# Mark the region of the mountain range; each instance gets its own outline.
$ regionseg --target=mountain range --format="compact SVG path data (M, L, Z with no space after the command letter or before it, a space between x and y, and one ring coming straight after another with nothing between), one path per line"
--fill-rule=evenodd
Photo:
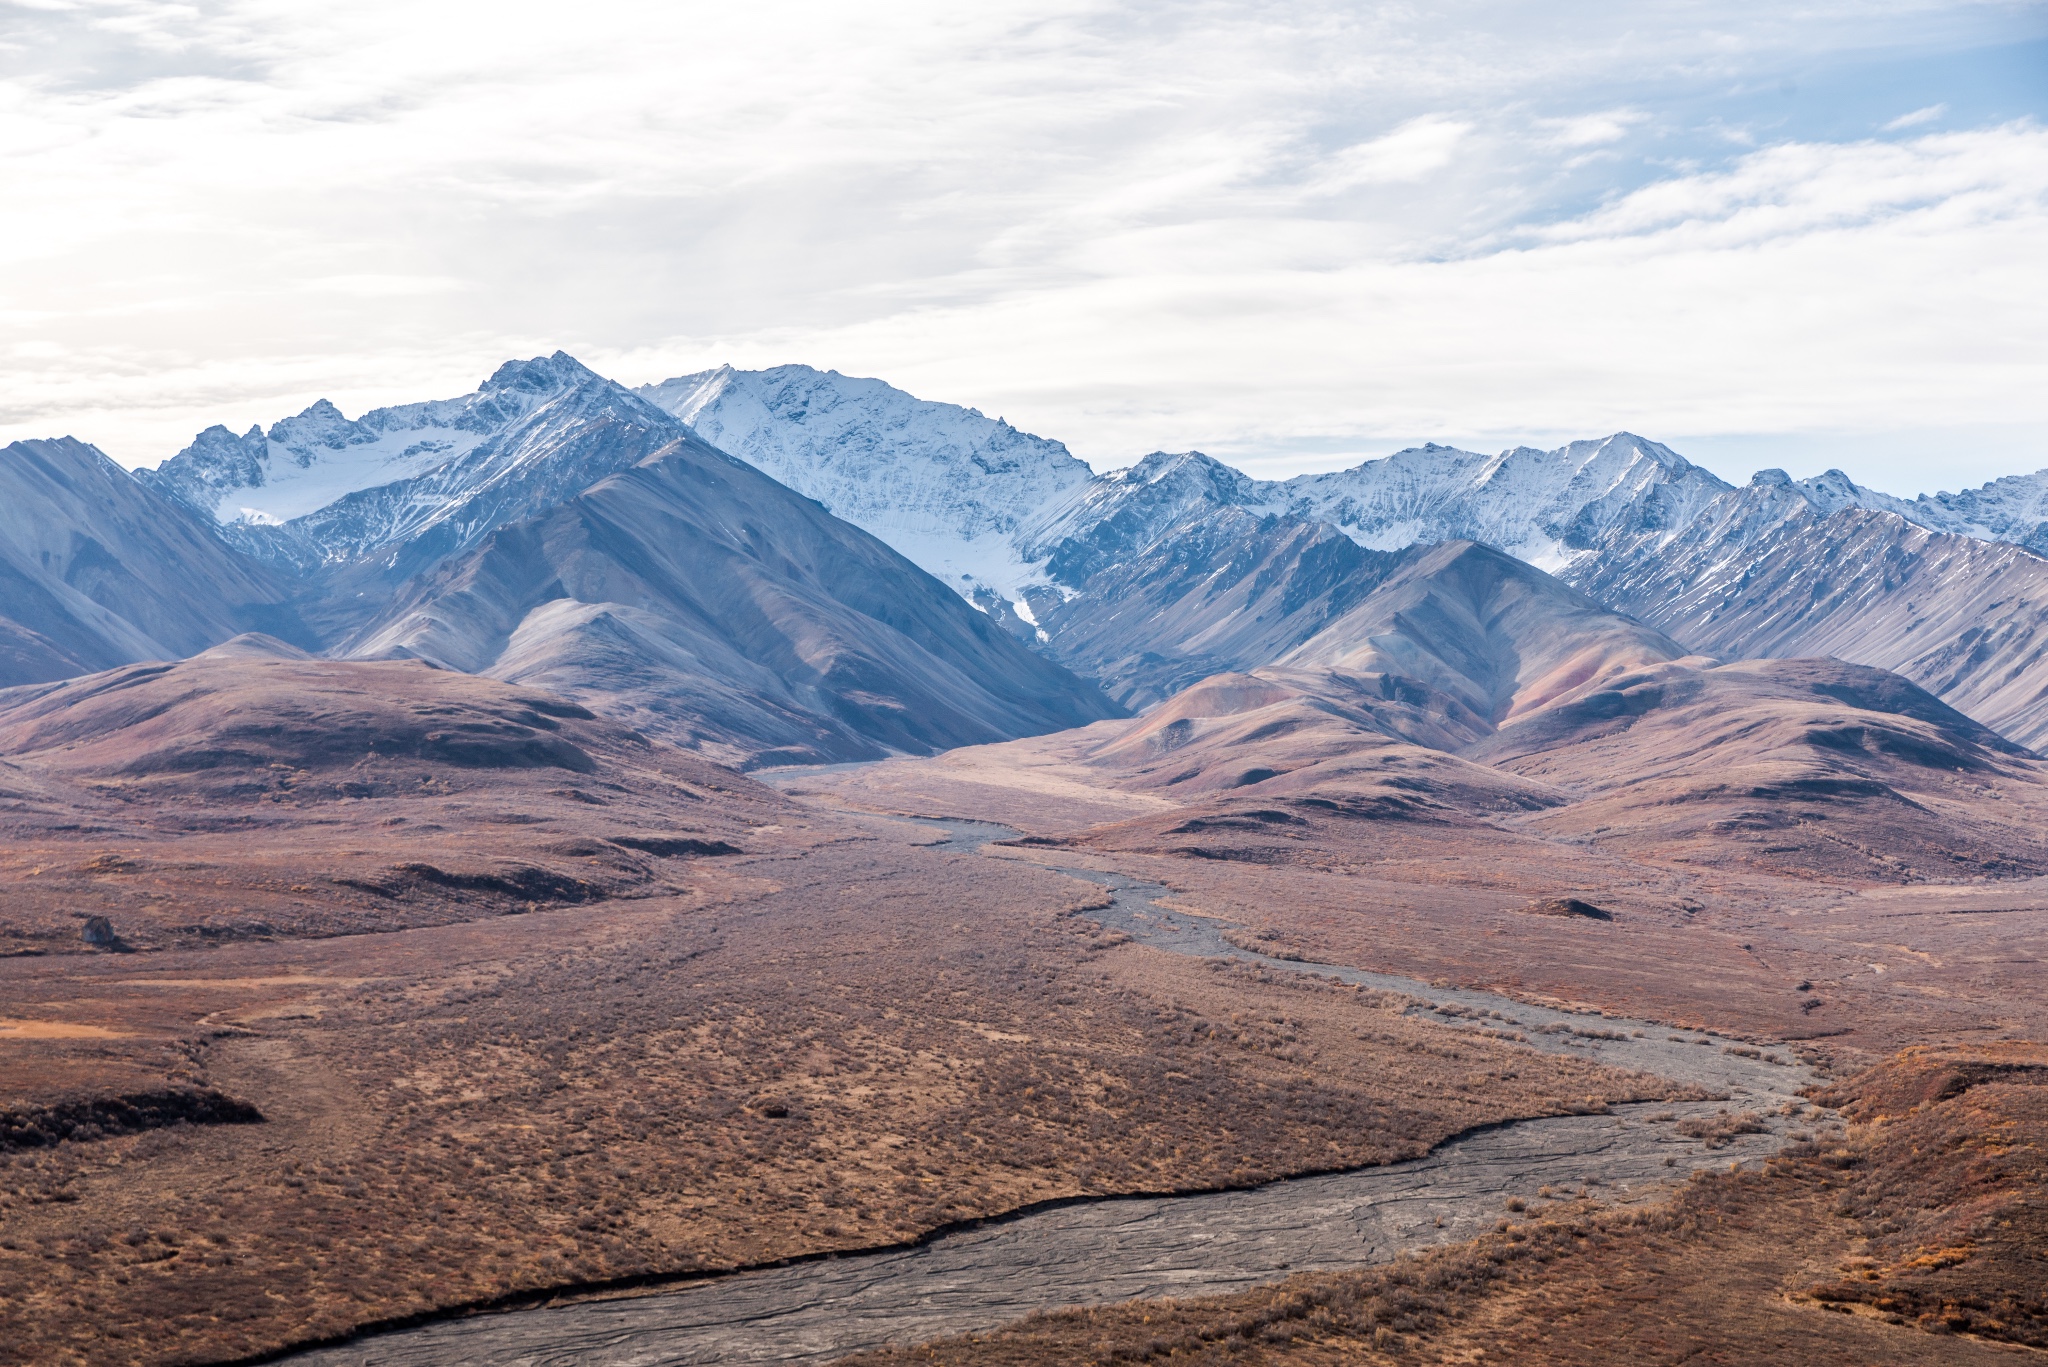
M471 396L374 411L351 423L326 403L240 438L216 426L157 469L131 477L83 443L16 443L1 462L24 492L8 560L44 586L51 605L16 617L13 683L37 682L136 659L177 658L254 627L343 660L411 659L594 700L644 731L734 764L848 760L929 750L1080 724L1117 712L1099 690L1020 642L886 545L703 440L675 417L561 354L503 365ZM126 556L155 590L129 594L105 567ZM163 598L189 604L179 634L152 633ZM56 560L33 537L73 547ZM102 491L77 512L75 489Z
M1435 445L1292 481L1261 481L1199 452L1159 453L1107 474L1000 419L807 367L708 371L633 391L560 354L504 363L471 394L357 415L323 403L259 429L212 429L139 475L69 437L0 449L0 1338L35 1363L469 1360L522 1351L522 1305L647 1306L653 1319L597 1326L601 1352L669 1359L719 1273L762 1268L769 1289L704 1348L754 1343L764 1315L810 1347L835 1292L781 1274L888 1265L909 1245L961 1251L965 1338L926 1346L928 1285L828 1346L873 1361L1075 1361L1113 1342L1265 1359L1645 1361L1682 1349L1700 1361L1970 1362L2048 1338L2040 963L2048 943L2048 695L2037 477L1913 501L1767 470L1739 488L1633 434L1487 455ZM1226 1299L1095 1306L988 1335L1045 1260L982 1236L1140 1192L1254 1204L1313 1172L1426 1198L1397 1267L1313 1273L1223 1250ZM1139 1250L1147 1263L1216 1231L1205 1213ZM1392 1256L1379 1234L1343 1257Z
M1617 533L1565 569L1563 577L1596 598L1668 631L1703 652L1734 657L1829 656L1895 671L2018 742L2038 747L2048 735L2048 676L2041 672L2048 645L2048 559L2020 544L1928 528L1858 502L1835 503L1773 471L1725 493L1677 534Z
M1200 453L1153 454L1126 470L1087 477L1063 446L1028 437L971 409L919 401L879 383L789 365L765 372L712 371L646 387L640 393L715 432L720 444L900 548L1025 639L1034 640L1128 706L1146 707L1210 672L1264 665L1385 573L1385 561L1349 554L1332 533L1371 553L1464 538L1497 547L1586 591L1596 600L1664 628L1692 649L1726 657L1826 655L1898 671L2025 744L2048 738L2048 680L2038 676L2042 597L2032 587L2048 546L2048 472L2005 478L1976 489L1903 499L1857 485L1838 470L1800 481L1771 469L1738 489L1660 444L1624 432L1547 451L1524 447L1487 455L1439 445L1416 447L1346 470L1262 482Z
M408 659L548 691L725 762L756 766L917 753L1061 729L1159 704L1209 677L1256 672L1304 697L1429 698L1407 712L1408 740L1445 747L1507 722L1530 676L1668 665L1690 655L1722 660L1823 656L1894 671L2022 746L2048 737L2042 579L2048 473L1907 501L1858 486L1837 471L1800 482L1770 470L1738 489L1660 444L1630 434L1487 455L1431 444L1334 472L1266 482L1197 452L1155 455L1099 476L1063 446L967 408L920 400L886 384L793 365L753 372L724 367L630 390L560 354L504 364L471 395L375 410L351 421L324 400L265 429L209 428L163 465L130 476L83 442L16 442L0 460L11 511L0 525L0 572L12 589L0 628L0 683L36 683L143 659L179 658L251 629L342 661ZM1501 675L1479 647L1539 600L1553 634Z

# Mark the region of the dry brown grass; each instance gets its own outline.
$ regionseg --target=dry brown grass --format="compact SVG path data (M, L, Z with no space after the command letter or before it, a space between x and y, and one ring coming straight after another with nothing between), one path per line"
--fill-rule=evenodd
M1462 1363L1496 1361L1577 1367L1666 1362L1873 1364L2012 1362L2012 1346L2048 1344L2048 1278L2042 1271L2044 1144L2048 1144L2048 1048L2020 1045L1907 1053L1841 1087L1825 1100L1845 1106L1855 1123L1793 1148L1763 1171L1700 1175L1663 1206L1608 1212L1560 1202L1505 1222L1493 1236L1363 1273L1307 1275L1236 1296L1185 1302L1146 1302L1037 1316L998 1333L848 1359L865 1367L918 1363L995 1367L1032 1363Z
M1125 791L1129 773L1088 762L1134 723L1105 723L1082 731L806 778L804 786L852 804L961 815L987 813L1062 847L1040 856L1054 862L1092 862L1167 884L1181 905L1244 923L1265 952L1455 982L1525 997L1587 1003L1627 1015L1775 1039L1803 1040L1855 1069L1909 1044L1998 1035L2048 1039L2048 1000L2037 990L2034 969L2048 949L2048 880L2002 877L1993 853L2035 806L2006 778L1923 767L1917 792L1941 818L1976 832L1951 850L1917 846L1911 871L1862 860L1862 872L1798 852L1833 845L1851 814L1789 791L1755 795L1735 784L1685 840L1655 835L1672 813L1651 802L1632 814L1623 803L1583 829L1552 830L1552 815L1436 811L1402 817L1371 784L1308 795L1265 791L1282 780L1147 811L1164 790ZM1611 913L1613 921L1528 915L1532 903L1575 897ZM1241 746L1240 765L1264 763L1262 742ZM1999 761L2032 772L2035 761Z
M204 659L146 665L0 695L0 955L81 953L89 917L106 917L121 950L146 950L295 936L353 934L523 912L542 906L688 893L700 859L750 847L751 832L799 815L790 802L738 775L534 691L418 665Z
M1474 1124L1663 1094L1662 1085L1426 1025L1370 993L1144 951L1074 915L1101 895L1028 860L1097 861L1169 884L1181 904L1242 920L1262 949L1767 1034L1824 1036L1839 1060L1966 1030L2031 1028L2042 1009L2025 976L2048 921L2022 884L1894 893L1782 877L1749 861L1666 863L1469 823L1389 821L1307 806L1276 822L1219 806L1202 827L1127 793L1095 800L1065 762L1032 768L999 806L1018 825L1069 834L1110 814L1124 823L1065 848L988 858L921 851L905 828L803 806L570 716L553 728L513 717L519 728L572 739L594 767L466 766L427 752L332 764L295 751L192 772L28 758L1 775L12 943L43 954L0 959L0 1107L37 1130L0 1163L0 1340L29 1362L212 1361L453 1306L897 1242L954 1222L1072 1195L1201 1189L1408 1156ZM1290 1361L1504 1351L1536 1363L1719 1354L1724 1360L1905 1361L1986 1351L1949 1321L2023 1337L2041 1317L2014 1251L2037 1246L2031 1066L1977 1079L1977 1062L1901 1065L1844 1097L1857 1127L1765 1174L1698 1182L1655 1219L1545 1206L1481 1244L1358 1278L1309 1278L1214 1305L1089 1312L934 1351L960 1360L1041 1361L1170 1350ZM998 769L948 760L839 785L876 806L987 815L964 798L1003 790ZM400 689L484 691L405 707L504 707L494 685L411 670ZM85 952L76 930L87 912L107 915L142 953ZM221 1096L203 1122L260 1110L262 1123L176 1125L178 1105L115 1098ZM1528 916L1531 897L1584 896L1614 920ZM644 843L722 839L745 854L673 859ZM251 715L242 702L183 734Z
M1317 817L1305 845L1318 865L1282 859L1259 863L1083 845L1028 853L1043 862L1095 864L1168 885L1174 905L1239 922L1265 953L1451 982L1539 1001L1585 1003L1621 1015L1805 1044L1854 1069L1904 1046L1982 1035L2048 1036L2048 1003L2034 987L2034 966L2048 949L2048 887L1982 884L1905 890L1817 887L1744 873L1708 875L1464 830ZM1611 912L1613 921L1528 915L1532 896L1577 895ZM1211 831L1204 838L1215 844L1233 835Z
M260 1108L265 1124L178 1128L14 1152L0 1168L0 1336L31 1362L198 1362L265 1350L397 1316L571 1284L670 1275L900 1241L948 1223L1073 1194L1201 1189L1409 1156L1477 1123L1665 1093L1664 1084L1462 1036L1400 1015L1399 999L1170 957L1104 936L1072 911L1100 896L1075 880L997 860L914 849L901 827L841 828L838 842L719 863L724 886L695 905L616 902L381 935L130 956L71 956L0 963L0 987L28 1013L118 1027L122 1040L40 1039L1 1044L44 1092L99 1076L215 1089Z

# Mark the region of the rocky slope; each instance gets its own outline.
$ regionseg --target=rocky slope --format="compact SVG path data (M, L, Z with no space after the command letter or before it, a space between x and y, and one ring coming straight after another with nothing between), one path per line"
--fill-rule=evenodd
M890 545L982 610L987 622L1096 680L1122 705L1146 707L1211 674L1277 665L1375 593L1426 544L1471 540L1560 572L1597 601L1644 619L1686 646L1724 658L1825 654L1899 670L1981 719L2027 741L2048 735L2048 685L2038 681L2037 560L1986 538L2028 540L2048 502L2032 477L1907 502L1860 487L1837 472L1798 482L1772 471L1737 491L1659 444L1625 433L1545 451L1522 447L1489 456L1431 444L1332 473L1261 482L1199 453L1154 454L1130 469L1095 477L1063 447L968 409L923 401L885 384L792 365L750 373L725 367L629 392L562 354L506 364L467 397L377 410L351 422L327 403L241 437L215 427L140 483L181 503L221 537L293 577L288 590L221 550L184 550L252 578L236 602L291 600L313 641L355 652L412 652L514 677L546 677L587 700L612 677L623 709L647 724L729 756L851 754L979 739L1005 710L1026 730L1099 714L1102 704L1017 655L930 623L938 664L880 643L901 624L851 626L805 569L773 593L775 628L741 641L718 637L692 591L649 588L676 556L630 532L631 550L579 550L575 592L553 582L565 507L602 482L683 450L695 432ZM155 612L207 616L206 629L161 637L104 617L109 605L145 599L102 574L96 609L71 592L79 567L44 575L39 545L8 629L15 677L43 677L151 654L182 655L249 625L294 632L289 614L192 607L220 595L171 574L134 573L180 586ZM788 495L751 506L754 576L777 562L771 546L811 520ZM734 521L688 499L690 534L731 550ZM488 608L474 584L451 597L443 564L467 559L494 544L469 570L496 586ZM901 563L862 554L886 583L901 585ZM890 587L887 597L938 611L927 594ZM514 569L513 546L538 559ZM831 623L798 624L814 608Z
M1348 547L1355 569L1291 617L1273 613L1295 638L1284 650L1260 635L1236 641L1249 663L1195 682L1088 751L1089 762L1121 771L1125 786L1171 793L1178 801L1210 791L1300 795L1341 790L1392 812L1421 806L1461 810L1521 809L1565 802L1562 791L1452 759L1522 726L1523 720L1611 690L1615 682L1689 658L1682 645L1632 619L1610 611L1533 567L1490 548L1463 541L1390 553L1365 552L1340 536L1322 545ZM1241 604L1225 617L1259 619Z
M1325 524L1258 517L1241 509L1225 509L1178 525L1177 534L1143 550L1131 549L1080 577L1081 591L1033 593L1049 653L1102 685L1124 705L1146 707L1211 674L1266 665L1310 638L1366 596L1411 553L1367 551Z
M1728 487L1667 449L1626 433L1545 452L1522 447L1490 457L1441 446L1415 448L1347 470L1277 482L1256 480L1201 453L1153 454L1128 470L1096 478L1026 525L1021 554L1044 567L1049 586L1026 590L1027 605L1057 640L1050 616L1058 602L1103 594L1109 585L1090 582L1105 571L1121 587L1136 563L1195 535L1214 541L1217 526L1260 527L1270 537L1278 527L1333 527L1365 550L1385 551L1465 539L1491 545L1536 565L1556 569L1584 548L1620 534L1670 536Z
M306 570L353 565L386 548L377 569L388 584L474 545L496 527L542 511L678 439L685 430L661 411L558 351L550 357L504 363L476 392L460 398L376 410L351 423L324 400L297 416L237 438L217 426L200 435L190 447L140 478L214 520L224 534L252 554Z
M1342 471L1262 482L1199 453L1153 454L1130 469L1087 479L1065 450L959 408L921 402L881 384L788 366L765 372L708 371L641 391L741 455L861 523L965 593L1019 637L1037 642L1132 706L1148 706L1211 673L1266 665L1307 639L1391 570L1372 554L1456 539L1478 541L1559 573L1599 601L1649 621L1690 646L1724 658L1825 654L1899 670L1975 716L2027 741L2048 736L2048 675L2036 680L2034 562L1995 543L2040 541L2048 521L2048 477L2012 477L1974 490L1902 499L1857 485L1837 470L1799 482L1772 470L1739 491L1660 444L1626 433L1545 451L1525 447L1488 455L1428 444ZM1330 529L1363 552L1348 555Z
M995 623L878 541L704 442L688 435L538 517L494 530L476 549L410 581L387 607L336 647L347 658L421 658L460 670L538 686L730 762L756 764L874 758L893 750L913 753L1084 724L1118 711L1098 690L1008 636Z
M1546 569L1561 566L1571 553L1619 530L1651 534L1685 527L1705 504L1728 488L1724 482L1662 445L1625 432L1602 439L1579 441L1551 451L1520 447L1489 456L1437 445L1407 449L1347 470L1299 477L1262 490L1264 507L1332 522L1367 546L1385 549L1462 539L1486 543Z
M90 445L69 439L16 442L0 451L0 687L61 678L136 660L187 656L243 631L258 628L304 640L283 580L224 546L200 520L139 482Z
M1793 483L1816 508L1829 513L1851 507L1896 514L1907 521L1929 529L1986 540L2006 541L2048 554L2048 470L2002 478L1959 492L1941 492L1905 499L1857 484L1840 470L1830 470L1821 475ZM1760 477L1779 481L1783 472L1766 470Z
M1269 666L1274 675L1333 681L1366 680L1383 692L1391 679L1427 690L1429 714L1449 730L1466 729L1472 741L1534 712L1603 688L1612 677L1685 657L1689 651L1664 634L1604 607L1541 571L1490 547L1463 541L1409 551L1402 565L1361 602Z
M1047 564L1064 591L1038 590L1031 595L1051 652L1134 708L1149 705L1212 673L1261 669L1403 678L1435 691L1468 742L1501 720L1513 689L1534 684L1525 671L1572 673L1580 654L1607 642L1621 652L1609 665L1675 658L1685 650L1584 597L1527 563L1470 541L1386 551L1367 549L1327 522L1215 503L1243 477L1203 456L1151 457L1123 479L1094 485L1089 532L1064 538Z
M762 371L738 371L728 366L643 387L637 393L693 426L704 438L885 541L967 598L1014 600L1044 576L1023 550L1023 529L1045 508L1091 480L1092 471L1058 442L1036 437L971 409L920 400L883 382L790 364Z
M1884 508L1932 529L1981 538L2009 541L2048 555L2048 470L2006 477L1957 493L1924 494L1911 501L1889 500Z
M1520 447L1490 456L1437 445L1413 448L1346 470L1281 481L1258 481L1199 453L1156 453L1129 470L1096 477L1063 446L957 406L923 401L885 384L794 365L753 372L724 367L643 387L638 393L695 426L704 437L878 536L984 607L1017 613L1028 629L1046 593L1078 589L1088 567L1098 567L1135 542L1157 542L1173 526L1226 508L1331 523L1365 547L1385 550L1458 539L1484 541L1545 567L1560 564L1572 551L1616 530L1676 529L1727 485L1665 447L1625 432L1548 451Z
M1927 530L1893 514L1815 496L1811 487L1768 471L1750 485L1721 496L1676 536L1625 534L1610 537L1567 567L1562 577L1593 597L1652 624L1695 649L1725 658L1827 656L1896 671L2008 738L2035 747L2048 740L2048 561L2019 545Z
M1146 840L1198 833L1214 855L1214 832L1240 831L1261 850L1277 831L1314 846L1331 819L1506 823L1519 834L1595 844L1636 857L1717 863L1732 857L1786 876L1918 881L1971 873L2004 876L2048 870L2048 845L2034 828L2048 804L2041 760L1898 674L1832 659L1718 661L1492 547L1459 542L1374 555L1293 618L1272 612L1281 629L1321 619L1291 647L1198 681L1152 708L1140 722L1068 743L1075 757L1117 786L1182 803L1176 813L1135 818ZM1225 624L1261 616L1238 583L1222 583ZM1171 620L1189 605L1131 595L1139 618ZM1251 652L1272 649L1273 636L1237 638ZM1897 524L1897 518L1850 509L1842 517Z
M1636 494L1578 505L1559 575L1598 604L1644 621L1688 650L1724 659L1827 656L1897 671L1976 719L2027 745L2048 741L2048 560L2016 544L1930 530L1893 511L1872 511L1863 492L1834 474L1800 482L1770 470L1746 485L1695 503L1705 479L1650 485ZM1377 551L1356 543L1365 520L1357 505L1328 501L1323 510L1354 521L1342 531L1305 504L1275 510L1255 481L1205 456L1152 456L1131 470L1094 481L1042 525L1049 584L1025 595L1049 651L1133 706L1147 706L1212 673L1276 665L1380 589L1419 550Z
M504 365L468 397L377 410L352 423L327 404L241 438L214 428L146 480L210 519L220 534L295 575L295 599L329 651L353 659L414 658L498 678L533 681L730 763L862 758L1032 733L1113 715L1117 709L1093 687L1025 647L884 544L703 440L672 414L559 354Z

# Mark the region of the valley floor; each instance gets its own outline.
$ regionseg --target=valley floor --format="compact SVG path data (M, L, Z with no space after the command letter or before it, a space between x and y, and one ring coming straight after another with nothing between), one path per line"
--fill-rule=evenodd
M1479 1124L1671 1094L1662 1080L1462 1036L1402 1014L1406 1003L1319 984L1223 975L1102 933L1084 914L1099 893L1058 873L917 846L930 835L903 823L817 813L800 828L757 829L749 856L704 862L689 900L646 898L322 940L235 941L216 949L0 959L0 994L9 1004L8 1145L0 1180L0 1335L32 1362L158 1362L231 1360L429 1311L899 1242L942 1225L1070 1195L1243 1186L1294 1173L1409 1158ZM261 1123L179 1125L123 1135L118 1114L53 1146L34 1142L70 1105L168 1092L226 1095L260 1110ZM1470 1085L1442 1086L1447 1050Z
M1495 1231L1474 1241L1358 1273L1312 1274L1226 1298L1151 1302L1041 1314L995 1333L849 1359L861 1367L933 1362L968 1367L1051 1362L1434 1363L1634 1364L1638 1363L1963 1364L2014 1362L2048 1346L2048 1280L2039 1257L2048 1222L2041 1196L2048 1125L2048 1050L2030 1045L1910 1051L1821 1096L1854 1119L1845 1133L1791 1145L1759 1171L1702 1174L1657 1208L1590 1209L1566 1197L1506 1210Z
M1306 1363L1387 1351L1407 1360L1609 1360L1972 1361L2041 1339L2042 1289L2032 1279L2046 1063L2006 1037L2045 1038L2031 983L2048 904L2028 880L1907 889L1782 877L1733 846L1726 860L1646 860L1494 826L1333 818L1290 846L1256 821L1171 835L1172 806L1029 741L921 761L776 776L791 803L756 807L732 836L744 853L689 861L647 893L530 910L476 904L367 933L0 958L7 1087L0 1122L0 1334L26 1361L100 1364L238 1361L412 1317L640 1287L783 1259L896 1244L942 1227L1069 1196L1245 1187L1296 1173L1406 1160L1478 1125L1697 1093L1659 1078L1415 1018L1405 999L1290 975L1219 972L1102 924L1107 895L1055 870L1111 868L1164 885L1167 912L1229 919L1259 951L1720 1032L1714 1047L1797 1054L1833 1077L1851 1129L1813 1135L1768 1170L1701 1179L1657 1212L1609 1210L1558 1191L1475 1242L1375 1271L1317 1275L1225 1300L1060 1313L928 1352L958 1362L1141 1360L1191 1351ZM1015 825L1023 838L969 854L887 814L981 817ZM219 1099L202 1123L165 1124L164 1096ZM1583 898L1610 918L1549 914L1559 897ZM536 811L551 841L569 820L560 805ZM375 812L357 809L350 830L372 841Z

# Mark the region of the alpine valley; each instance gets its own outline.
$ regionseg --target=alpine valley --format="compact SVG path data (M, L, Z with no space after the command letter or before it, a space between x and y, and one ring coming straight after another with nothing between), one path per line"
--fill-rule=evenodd
M22 1363L464 1362L2005 1363L2048 1342L2048 493L2048 471L1912 498L1770 470L1739 487L1632 433L1486 454L1427 444L1332 473L1262 481L1195 451L1104 472L1000 418L807 366L708 371L628 389L560 353L502 364L474 393L346 415L327 401L240 434L216 425L152 469L130 472L74 436L0 449L0 1335Z

